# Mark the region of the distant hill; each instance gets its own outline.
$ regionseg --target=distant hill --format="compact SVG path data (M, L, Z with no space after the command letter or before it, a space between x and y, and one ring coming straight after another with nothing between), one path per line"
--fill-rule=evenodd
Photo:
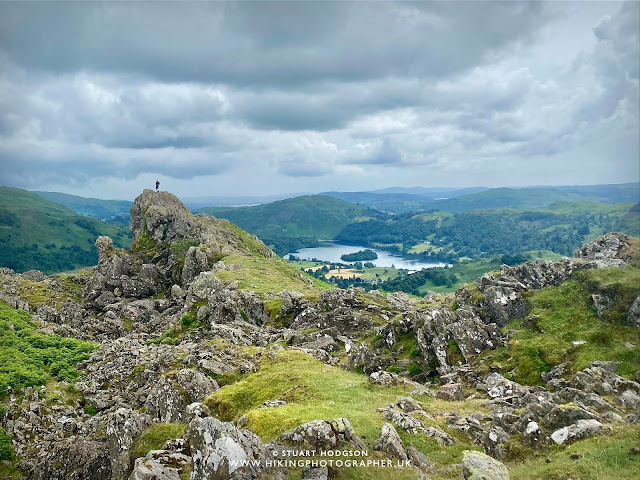
M391 187L383 189L375 190L366 193L390 194L394 193L418 195L434 199L442 197L452 198L467 194L482 192L489 189L488 187L469 187L465 188L445 187Z
M121 220L119 223L128 223L129 210L132 204L132 201L120 200L104 200L92 198L87 198L63 193L55 192L34 191L32 192L45 199L68 207L77 214L91 217L105 221Z
M427 207L456 213L473 210L481 210L497 208L514 208L529 209L542 208L561 201L573 202L584 201L585 197L577 193L570 193L554 189L528 189L494 188L485 191L442 200L436 200L427 204Z
M429 206L433 200L431 198L421 195L406 193L385 193L363 192L337 192L333 191L320 194L349 202L369 207L379 211L393 213L402 213L429 209Z
M18 272L35 269L51 273L97 264L97 251L94 245L96 238L101 235L109 235L116 245L125 247L131 244L131 238L127 227L121 225L109 224L90 217L78 215L68 207L55 203L28 191L9 187L0 187L0 266L11 268Z
M512 188L500 188L484 189L480 187L449 191L445 189L423 189L419 187L403 189L398 187L370 192L327 192L326 195L367 206L382 211L394 213L402 213L421 210L439 210L457 213L472 210L481 210L497 208L517 208L526 209L547 207L557 202L592 202L612 204L621 203L637 203L640 195L640 185L636 183L620 184L584 186L567 186ZM433 195L446 198L436 199Z
M316 195L291 198L262 205L243 207L211 207L199 209L195 213L204 213L229 220L249 232L259 237L266 243L274 246L277 253L282 254L293 246L288 239L295 238L312 240L304 245L311 245L314 240L326 240L333 239L347 224L378 217L379 213L374 211L367 207L350 203L345 201L327 196Z

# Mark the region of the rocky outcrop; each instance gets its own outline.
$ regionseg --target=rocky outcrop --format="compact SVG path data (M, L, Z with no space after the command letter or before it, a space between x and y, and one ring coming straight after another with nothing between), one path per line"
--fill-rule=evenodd
M377 439L374 443L374 450L384 452L395 458L405 461L408 459L403 443L395 429L390 423L383 424L379 435Z
M469 362L484 350L497 347L501 342L501 335L496 324L485 324L471 309L460 308L453 312L445 307L429 309L417 315L418 321L424 325L416 330L417 341L427 364L437 367L441 373L445 373L462 362Z
M106 431L106 437L111 463L111 468L113 480L126 480L129 475L130 465L132 460L131 455L131 451L134 441L144 428L150 424L152 419L147 415L138 413L130 409L124 408L120 408L108 416Z
M463 459L462 463L464 479L467 480L509 480L510 476L507 467L500 462L485 454L478 452L465 450L463 453Z
M361 450L366 450L366 446L362 440L357 436L349 421L345 418L337 418L330 421L316 420L311 421L299 426L292 433L286 433L281 436L281 440L298 445L319 449L334 449L349 444Z
M574 256L579 259L594 261L598 267L619 266L624 266L633 261L631 249L631 238L624 234L616 232L612 232L601 237L577 251Z
M594 419L589 420L578 420L578 422L569 426L562 428L553 432L551 439L557 444L561 445L570 443L598 433L604 426L598 421Z
M192 460L191 480L241 480L255 478L262 469L260 462L265 459L266 450L260 438L248 430L238 429L231 423L222 422L213 417L200 418L196 417L189 425L187 432Z
M202 227L195 217L176 196L168 192L156 192L147 189L139 196L135 200L130 210L130 227L135 241L147 234L155 243L175 243L180 240L191 239L200 239L202 234Z

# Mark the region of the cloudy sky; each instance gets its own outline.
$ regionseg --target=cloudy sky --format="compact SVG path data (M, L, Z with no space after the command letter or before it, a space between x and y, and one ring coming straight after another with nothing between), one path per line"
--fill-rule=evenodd
M639 67L638 2L497 2L260 2L226 3L115 3L0 2L0 184L25 188L58 191L102 198L132 198L159 178L163 187L180 195L261 195L287 192L352 191L397 186L493 186L547 184L586 184L636 182L639 176L638 117Z

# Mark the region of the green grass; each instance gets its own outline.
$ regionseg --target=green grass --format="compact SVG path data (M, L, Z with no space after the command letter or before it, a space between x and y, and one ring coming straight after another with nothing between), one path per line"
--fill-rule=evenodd
M134 443L132 450L132 458L144 457L150 450L160 450L166 441L178 438L183 438L186 427L184 424L172 423L155 423L143 430Z
M10 436L4 429L0 428L0 461L9 460L13 457L13 448Z
M222 388L207 398L206 403L217 417L226 420L236 419L247 413L248 428L269 441L305 422L316 419L329 420L338 417L347 417L359 435L366 437L367 443L373 443L384 420L375 409L394 402L398 395L406 394L406 388L396 387L382 387L370 384L367 376L326 365L304 353L294 350L286 350L274 360L263 355L258 372L249 374L239 381ZM280 399L287 401L287 405L273 409L257 409L264 401Z
M61 381L73 381L80 376L74 367L77 363L88 358L90 352L95 348L95 344L62 337L55 335L46 335L34 332L35 327L29 314L25 311L13 309L0 302L0 397L7 395L7 388L10 386L17 389L45 384L49 378L53 377Z
M448 293L453 292L460 288L467 283L477 279L487 272L499 269L501 265L500 256L467 261L458 263L449 268L449 272L454 273L459 280L449 287L445 285L436 285L429 280L418 289L423 295L429 291L433 291L439 293Z
M535 480L544 478L546 480L564 480L570 478L576 480L628 480L637 479L640 475L638 455L629 453L630 448L638 446L638 427L633 425L615 426L612 432L606 435L593 437L576 443L566 448L556 447L545 455L510 465L511 478L525 480ZM570 458L574 452L583 456L578 461ZM551 462L546 462L547 457Z
M590 292L598 285L616 288L619 293L619 310L626 312L637 294L638 284L638 270L634 267L627 268L595 269L577 273L577 278L567 282L559 287L552 287L530 292L527 297L531 306L530 315L538 315L537 328L519 320L511 322L505 329L515 331L506 349L502 347L482 354L487 361L502 366L504 372L514 372L507 376L520 383L532 385L541 384L540 374L563 362L571 362L573 371L584 369L590 363L597 360L617 360L620 364L618 373L631 379L639 367L637 351L638 345L637 329L621 325L617 314L609 321L598 318L589 302ZM585 345L573 346L572 341L587 341Z
M217 272L216 275L223 280L231 282L237 281L240 289L255 292L262 295L269 293L279 293L285 290L295 290L303 293L310 298L317 298L320 291L332 288L331 286L300 271L293 265L284 260L277 258L268 259L237 254L233 254L226 257L224 261L226 265L238 264L242 267L231 270Z

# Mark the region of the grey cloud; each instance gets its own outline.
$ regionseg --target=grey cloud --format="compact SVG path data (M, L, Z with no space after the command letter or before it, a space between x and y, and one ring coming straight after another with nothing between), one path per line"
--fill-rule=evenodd
M313 163L298 159L288 160L279 162L278 171L282 174L291 177L318 177L326 175L331 172L331 169L325 165L317 163Z
M616 131L618 147L610 154L621 164L637 164L638 113L638 4L579 4L579 8L607 9L609 16L573 26L591 34L595 44L573 54L573 62L555 70L533 64L529 53L533 47L564 48L542 36L546 27L562 21L563 4L512 2L420 2L56 3L5 3L0 6L0 183L36 188L44 182L72 185L107 178L134 179L147 171L184 180L256 169L269 183L301 181L301 190L326 176L367 183L367 174L392 184L401 172L455 172L457 185L465 179L473 185L479 172L500 171L504 161L525 179L542 157L562 156L579 164L590 142Z
M294 85L322 80L361 80L399 74L413 76L441 76L464 70L484 56L513 42L528 40L544 17L540 3L468 2L448 5L443 2L423 3L361 2L261 2L215 3L191 2L129 3L59 2L51 3L2 3L0 26L0 43L13 61L39 69L68 72L84 69L106 72L140 73L165 81L193 81L250 84Z

